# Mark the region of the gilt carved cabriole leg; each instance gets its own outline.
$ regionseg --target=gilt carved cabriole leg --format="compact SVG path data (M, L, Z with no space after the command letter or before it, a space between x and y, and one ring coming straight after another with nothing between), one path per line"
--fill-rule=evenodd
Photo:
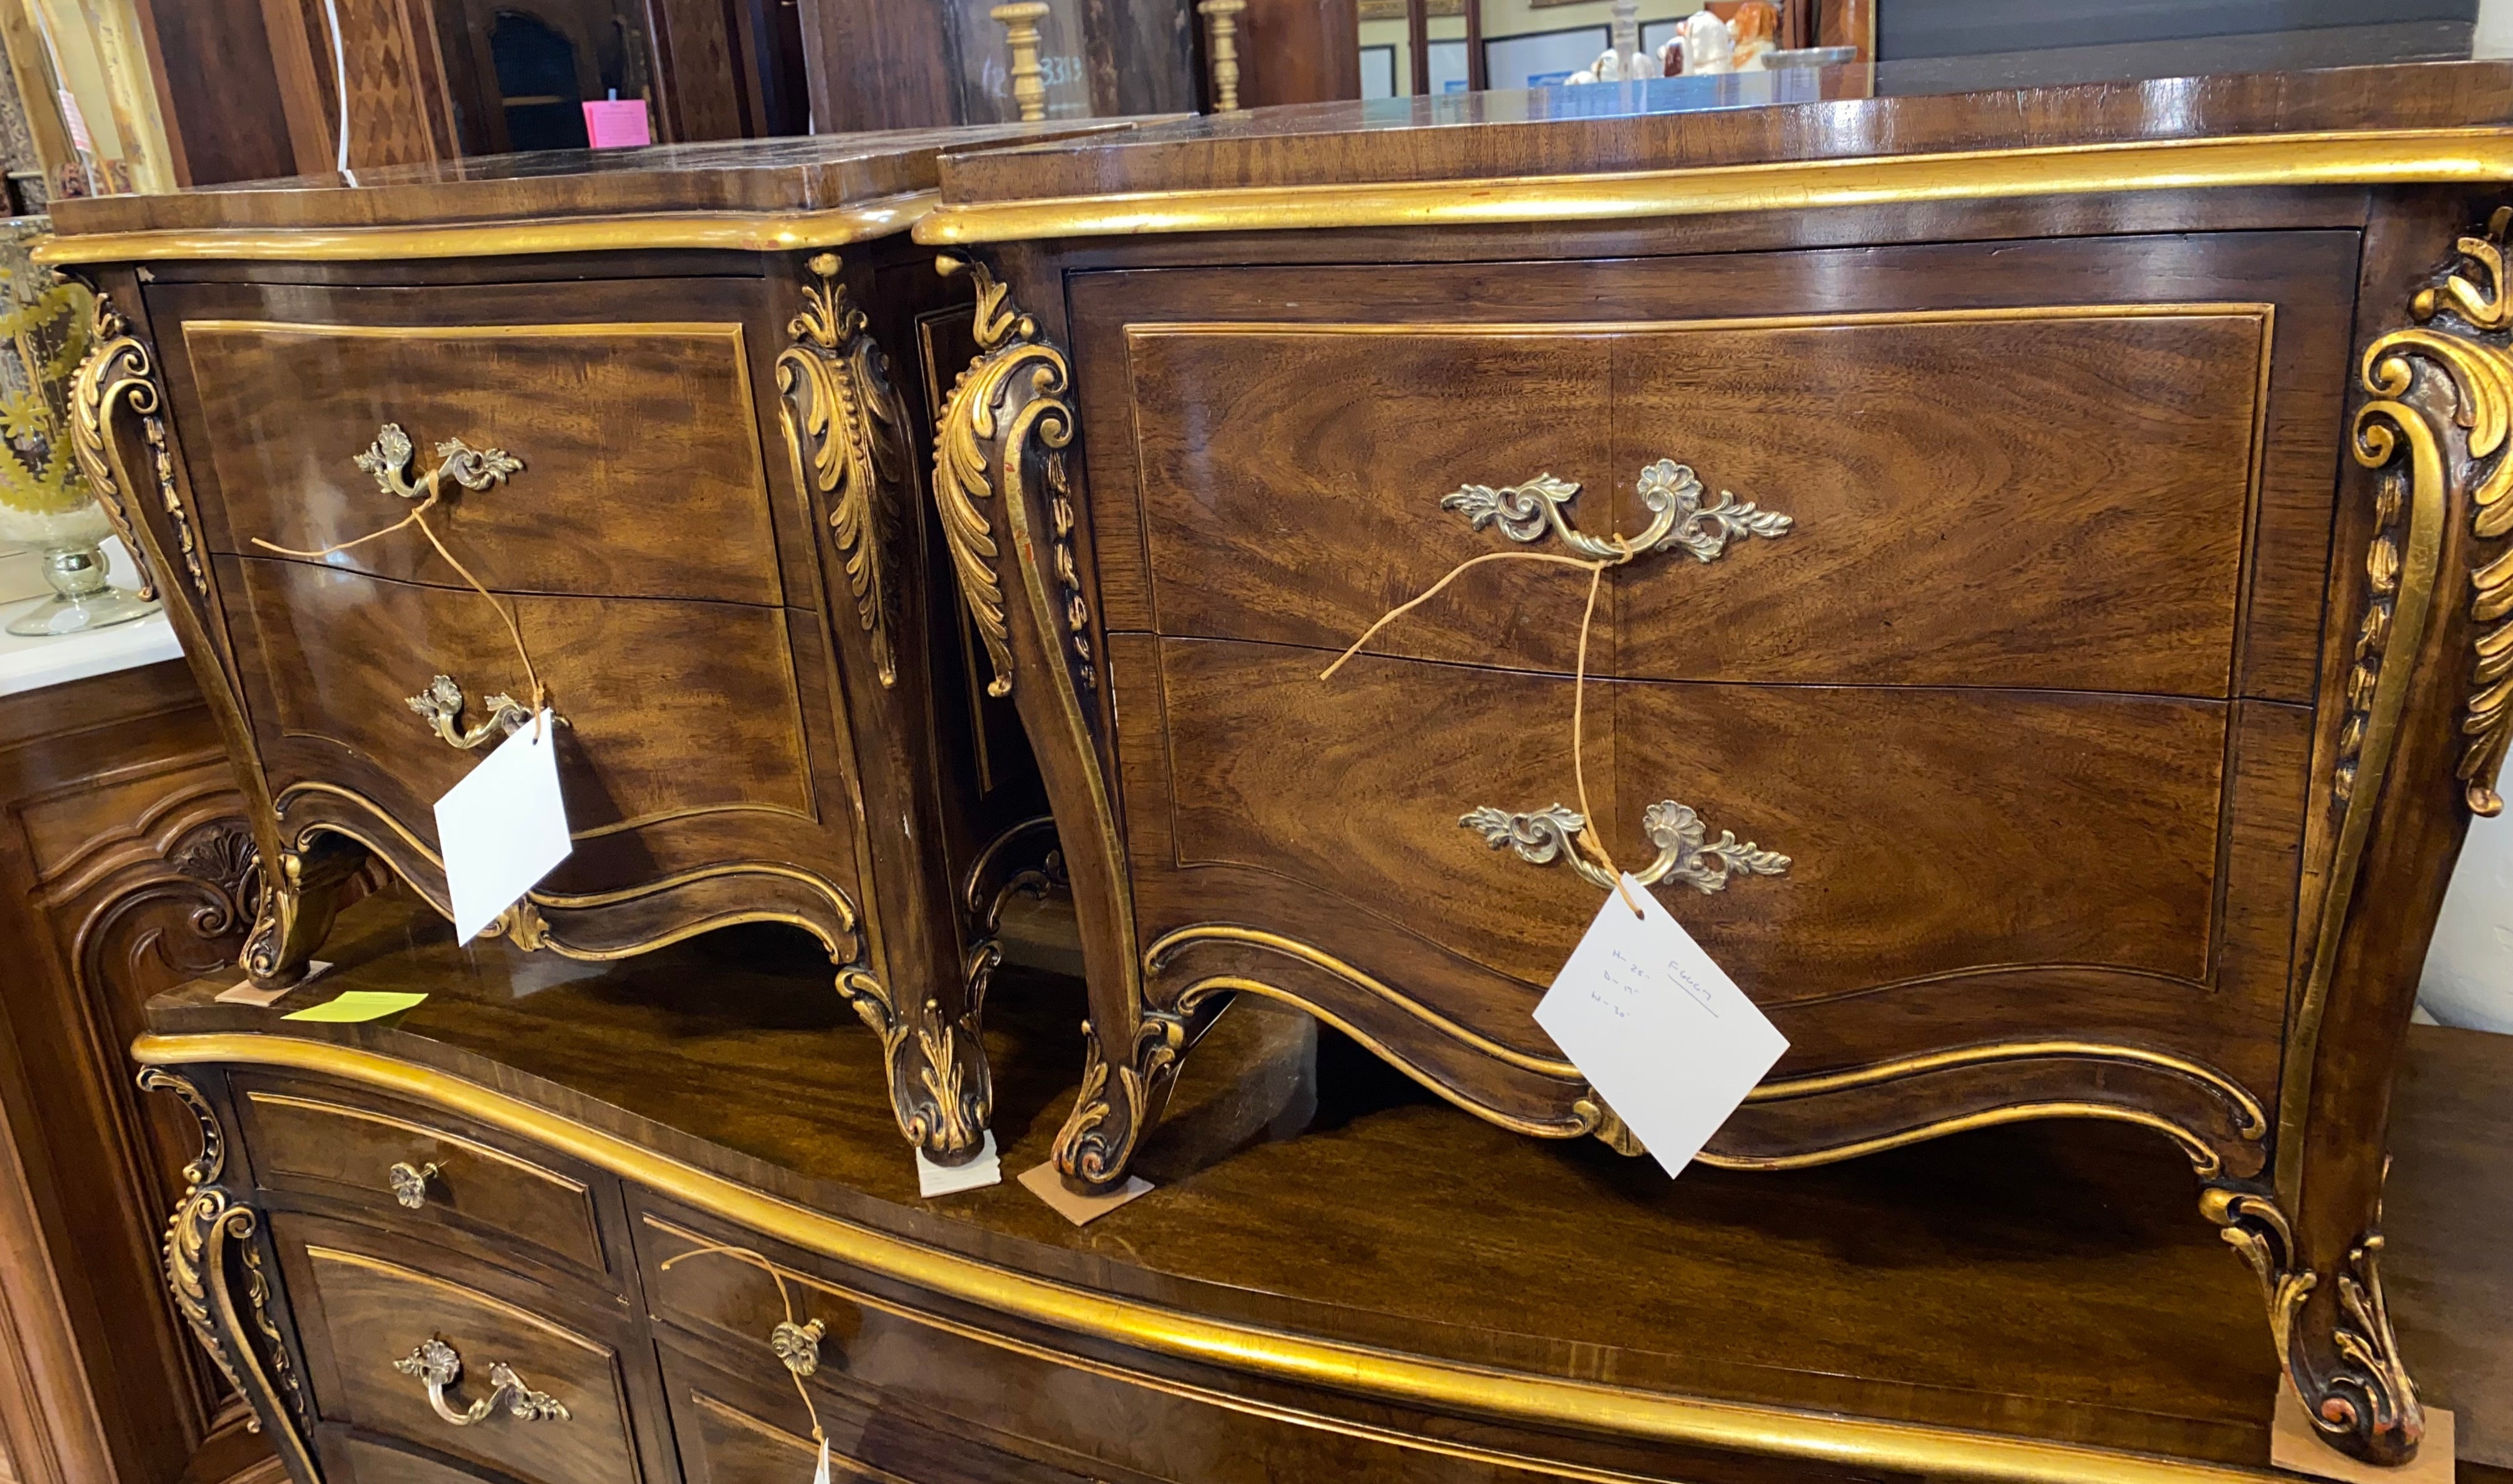
M841 954L837 986L884 1044L894 1112L905 1137L936 1164L962 1165L980 1154L991 1110L991 1082L980 1034L984 970L963 942L953 881L938 853L931 758L917 743L922 693L912 679L927 673L924 630L901 616L927 611L913 522L905 518L914 498L907 416L865 314L850 299L842 257L825 253L806 259L786 342L774 363L781 427L796 483L812 500L823 543L824 588L840 670L840 717L852 748L859 804L856 820L858 878L865 908L852 954Z
M202 1153L184 1168L187 1189L171 1217L162 1250L166 1280L179 1310L212 1360L252 1408L254 1429L265 1434L295 1484L322 1484L322 1473L305 1439L311 1412L300 1375L273 1312L276 1298L258 1239L259 1214L224 1185L226 1141L215 1110L191 1080L163 1068L149 1067L139 1075L141 1090L170 1092L181 1101L200 1122Z
M1147 1006L1103 705L1099 644L1083 580L1072 481L1078 474L1069 364L984 262L946 255L937 267L975 281L977 357L955 381L937 426L934 487L956 579L992 668L989 695L1012 696L1038 759L1057 826L1081 934L1091 1005L1082 1094L1055 1144L1057 1167L1067 1183L1094 1191L1120 1183L1142 1137L1157 1118L1187 1039L1183 1021Z
M362 846L342 835L325 832L312 835L301 846L277 852L276 868L263 871L257 922L242 953L242 968L258 986L268 988L294 984L303 978L313 954L329 933L348 885L365 864L369 855Z
M2376 337L2363 353L2351 440L2355 461L2371 472L2370 518L2333 641L2345 646L2344 712L2330 772L2316 782L2314 807L2327 811L2326 864L2305 896L2309 964L2292 1020L2281 1088L2273 1184L2210 1190L2202 1205L2259 1275L2280 1360L2318 1431L2335 1448L2377 1464L2402 1464L2416 1456L2425 1421L2390 1323L2380 1271L2382 1147L2392 1079L2432 927L2470 816L2501 810L2494 786L2513 714L2513 469L2504 452L2513 404L2513 307L2504 297L2502 246L2513 209L2497 211L2483 236L2460 238L2455 261L2408 303L2410 325Z
M245 972L265 987L294 983L329 928L342 888L364 861L364 852L344 838L327 835L288 848L261 769L259 750L220 639L215 573L194 525L153 350L106 291L95 301L92 347L71 380L71 453L141 573L144 594L160 597L234 765L262 869L258 920L241 958Z

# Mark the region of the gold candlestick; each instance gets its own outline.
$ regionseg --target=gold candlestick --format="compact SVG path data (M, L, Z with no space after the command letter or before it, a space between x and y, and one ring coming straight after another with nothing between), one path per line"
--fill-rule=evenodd
M1042 0L1018 0L991 8L989 18L1005 25L1012 58L1010 72L1014 97L1021 122L1035 122L1046 118L1046 95L1039 56L1040 32L1037 23L1049 14L1050 6Z
M1215 112L1237 111L1240 106L1238 96L1240 69L1237 55L1237 17L1246 10L1247 0L1200 0L1197 9L1210 24L1210 56Z

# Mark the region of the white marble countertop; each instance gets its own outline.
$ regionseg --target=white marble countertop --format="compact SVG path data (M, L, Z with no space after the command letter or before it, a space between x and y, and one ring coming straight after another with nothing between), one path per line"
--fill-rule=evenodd
M0 698L179 658L182 651L163 611L141 620L91 631L60 636L26 637L5 633L5 625L50 598L44 597L0 605ZM116 541L104 543L110 578L123 586L136 585L136 579Z
M0 698L181 657L180 649L167 617L161 612L139 621L76 634L48 637L23 637L0 632ZM0 626L15 619L46 598L0 608Z

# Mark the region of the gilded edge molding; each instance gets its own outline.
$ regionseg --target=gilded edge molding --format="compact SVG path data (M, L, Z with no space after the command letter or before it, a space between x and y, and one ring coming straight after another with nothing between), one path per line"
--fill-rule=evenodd
M750 253L811 251L894 235L932 209L937 193L921 189L818 211L645 213L550 219L516 219L388 226L180 228L60 235L48 239L30 254L38 263L62 264L188 261L336 261L456 259L585 252L677 250L721 250Z
M2213 1068L2168 1053L2113 1043L2052 1039L1990 1043L1906 1057L1838 1071L1766 1080L1746 1095L1748 1105L1828 1095L1973 1065L2046 1059L2083 1060L2173 1075L2196 1084L2225 1103L2236 1137L2255 1144L2269 1132L2266 1111L2253 1094ZM1173 930L1155 941L1144 952L1144 972L1152 978L1174 970L1178 956L1203 945L1271 952L1332 977L1423 1023L1450 1039L1524 1073L1577 1086L1584 1082L1574 1063L1495 1042L1359 968L1312 945L1265 930L1230 924L1200 924ZM2158 1113L2085 1100L2053 1100L1961 1114L1886 1135L1782 1155L1737 1156L1703 1150L1695 1159L1718 1168L1779 1170L1827 1164L1981 1127L2046 1118L2080 1117L2135 1123L2173 1140L2204 1180L2221 1176L2225 1160L2207 1135ZM1550 1122L1526 1119L1484 1104L1427 1075L1363 1029L1306 995L1247 974L1218 973L1195 977L1166 1000L1171 1016L1182 1023L1215 994L1244 992L1276 999L1326 1021L1452 1103L1501 1127L1535 1137L1565 1138L1594 1135L1626 1154L1644 1151L1591 1088L1571 1104L1572 1118Z
M2175 1461L2078 1444L1871 1421L1529 1374L1298 1335L1053 1282L791 1203L456 1075L346 1045L258 1033L141 1035L132 1053L147 1066L213 1063L276 1067L321 1075L445 1109L580 1160L761 1234L916 1290L1058 1332L1130 1347L1170 1359L1411 1407L1656 1441L1996 1484L2268 1484L2285 1476L2262 1468ZM1160 1387L1177 1384L1140 1368L1039 1345L1018 1336L901 1309L918 1322L940 1325L990 1344ZM1357 1424L1217 1389L1200 1395L1217 1405L1319 1427L1347 1428ZM1398 1446L1422 1447L1420 1439L1389 1437Z
M203 554L176 480L161 389L151 352L131 331L126 317L112 305L107 293L95 295L91 351L72 376L70 440L74 458L140 573L141 597L160 597L145 546L136 536L127 492L108 447L113 420L125 409L138 418L150 453L158 496L177 540L185 574L196 591L206 598L210 589Z
M896 492L905 489L905 410L888 377L882 349L867 332L867 316L849 302L835 254L819 254L809 261L803 306L787 325L792 341L775 360L780 422L799 485L826 503L828 525L882 687L894 687L898 676L892 634L898 623L894 591L884 579L885 548L896 540Z
M190 1079L154 1064L145 1066L137 1079L141 1091L164 1091L178 1098L199 1122L201 1154L183 1167L187 1187L171 1217L161 1250L165 1277L178 1310L219 1370L251 1405L253 1429L266 1434L294 1479L321 1478L302 1431L311 1424L311 1404L272 1311L276 1299L256 1241L259 1214L224 1188L226 1139L214 1108ZM235 1287L241 1275L242 1304Z
M1695 215L2171 189L2424 183L2493 183L2513 180L2513 137L2497 127L2241 136L1783 161L1634 172L1185 189L943 204L914 223L913 240L929 246L966 246L1022 240L1161 233L1616 221Z

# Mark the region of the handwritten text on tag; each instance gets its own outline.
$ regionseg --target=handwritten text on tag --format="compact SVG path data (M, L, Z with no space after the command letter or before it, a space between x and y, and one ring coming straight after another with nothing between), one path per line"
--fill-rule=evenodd
M1637 918L1620 894L1610 895L1535 1012L1536 1021L1670 1176L1681 1173L1788 1048L1784 1037L1641 883L1625 874L1622 885L1642 912Z
M557 775L555 717L544 709L538 724L519 727L434 805L458 943L469 942L570 855L572 846Z

